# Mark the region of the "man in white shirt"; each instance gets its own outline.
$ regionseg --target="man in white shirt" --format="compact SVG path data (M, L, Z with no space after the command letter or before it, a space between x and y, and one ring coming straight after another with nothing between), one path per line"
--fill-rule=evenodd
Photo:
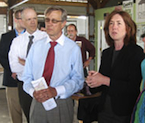
M12 72L17 74L18 87L19 93L20 103L26 117L28 122L29 123L29 112L32 98L26 93L23 91L22 86L23 86L22 77L23 72L26 58L28 54L29 36L33 36L33 39L31 40L33 44L38 40L39 40L47 35L46 33L39 30L38 29L37 27L38 23L36 11L32 8L25 8L22 13L22 20L26 28L26 32L13 40L12 44L10 48L9 55L9 59L11 70Z

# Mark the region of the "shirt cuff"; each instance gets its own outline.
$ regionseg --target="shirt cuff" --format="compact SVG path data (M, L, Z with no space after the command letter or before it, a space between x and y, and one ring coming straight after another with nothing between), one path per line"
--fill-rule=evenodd
M29 95L32 97L33 97L34 89L32 87L29 91Z
M55 87L55 88L57 92L57 96L55 97L56 99L60 97L62 96L60 95L64 95L66 91L65 87L63 86L57 86L59 87Z

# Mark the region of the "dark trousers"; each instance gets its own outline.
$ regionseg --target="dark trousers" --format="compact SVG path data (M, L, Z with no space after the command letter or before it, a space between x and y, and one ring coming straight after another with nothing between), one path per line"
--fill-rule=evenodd
M114 113L112 109L111 100L110 96L108 95L107 94L106 99L104 106L104 108L100 113L99 111L98 118L98 123L130 123L130 121L131 115L123 116L119 116Z
M84 68L84 73L85 79L88 75L88 73L86 68Z
M23 90L23 82L18 80L18 89L19 97L21 108L22 108L25 115L28 123L29 123L29 116L30 108L32 100L32 97Z
M93 121L97 121L98 119L98 113L99 107L100 97L91 97L93 98L89 98L79 99L78 112L77 117L78 119L83 121L83 123L92 123Z

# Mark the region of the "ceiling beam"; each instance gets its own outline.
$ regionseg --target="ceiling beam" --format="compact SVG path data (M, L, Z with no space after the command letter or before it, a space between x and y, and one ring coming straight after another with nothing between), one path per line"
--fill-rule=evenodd
M98 7L98 1L96 0L88 0L88 3L92 5L91 6L95 9L99 8Z
M105 8L103 7L111 0L102 0L101 4L101 8Z
M54 5L67 6L78 6L87 7L87 3L71 2L62 1L48 0L40 0L42 1L38 0L30 0L26 3L31 4L41 4Z
M88 0L88 4L89 2L95 10L96 9L103 8L109 0Z
M24 1L25 0L8 0L8 7L11 8L12 6L16 6L15 5L20 3Z
M30 0L26 3L33 4L42 4L53 5L68 6L78 6L87 7L87 3L72 2L61 1L51 0ZM106 4L107 2L108 4L109 0L88 0L88 4L89 2L93 8L96 9L103 8ZM8 3L9 8L23 1L24 0L0 0L0 1L4 1L4 2Z
M7 0L0 0L0 2L4 2L7 3Z
M7 7L0 7L0 14L7 14Z

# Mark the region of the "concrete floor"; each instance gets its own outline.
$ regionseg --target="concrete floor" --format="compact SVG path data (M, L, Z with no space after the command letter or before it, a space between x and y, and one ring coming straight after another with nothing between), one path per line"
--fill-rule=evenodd
M9 116L7 102L6 98L5 89L4 88L0 88L0 123L12 123L10 121L10 117ZM78 107L77 101L75 101L74 112L74 122L72 123L84 123L82 122L77 120L77 107L78 109L77 105ZM26 120L25 116L23 119L23 123L27 123ZM98 122L94 122L92 123L96 123Z
M5 91L5 88L0 88L0 123L11 123L11 121L9 115L7 103ZM23 123L27 123L25 116L23 114Z
M5 89L0 89L0 123L10 123L10 118L9 117L7 104L6 99L5 93Z
M6 97L5 90L4 88L0 88L0 123L11 123L10 120L8 109ZM75 113L74 118L74 122L72 123L79 123L78 119L77 121L77 115L76 117L77 111L77 103L75 103L75 106L74 115ZM25 117L24 118L23 123L27 123Z

